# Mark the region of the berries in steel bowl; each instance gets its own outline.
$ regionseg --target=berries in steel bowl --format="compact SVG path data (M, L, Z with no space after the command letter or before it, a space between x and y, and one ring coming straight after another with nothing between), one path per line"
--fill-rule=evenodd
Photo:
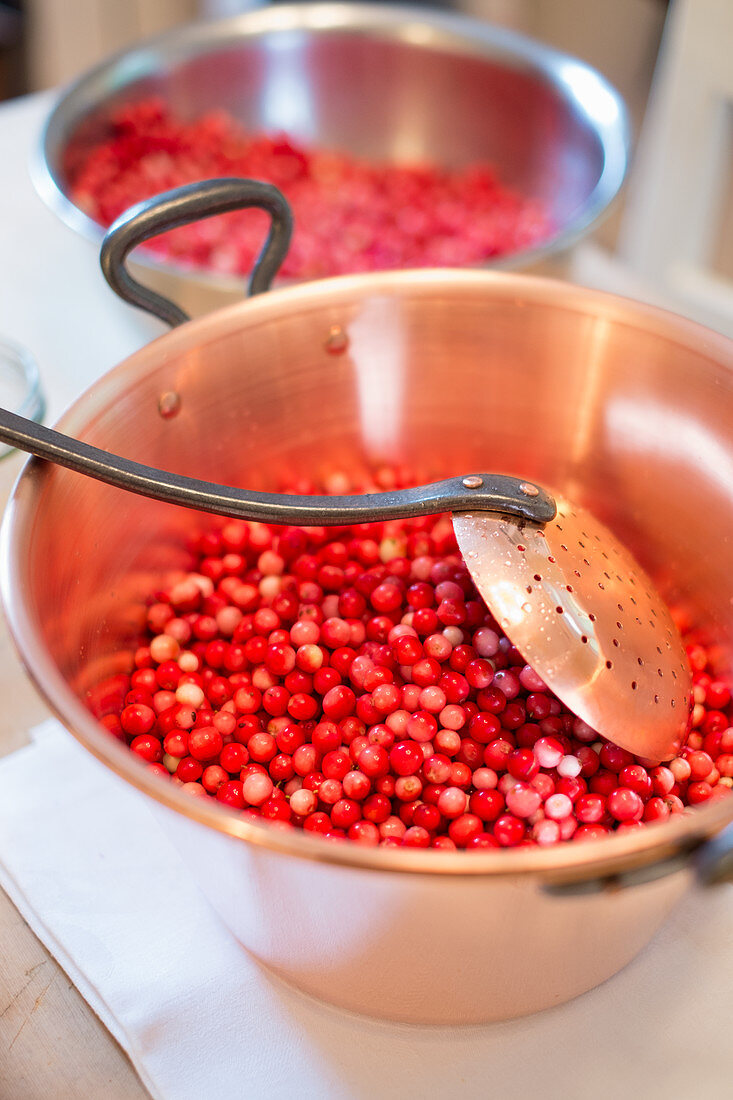
M455 170L428 163L409 165L370 161L342 152L299 143L283 134L248 133L225 111L211 112L191 122L183 121L159 99L151 98L121 108L110 118L104 137L92 146L67 149L65 169L72 200L97 222L106 227L134 203L175 187L207 178L242 177L273 183L281 189L292 207L296 226L293 242L281 272L283 278L298 279L394 268L473 265L538 246L550 236L554 223L542 203L502 184L498 169L482 161ZM228 275L249 275L261 247L268 223L265 214L245 209L176 230L146 246L159 258L183 267Z
M134 655L134 671L105 682L89 695L89 705L105 726L156 772L198 797L215 799L236 811L325 836L368 845L479 849L585 841L665 820L705 801L730 796L733 779L733 721L730 688L708 671L708 654L689 629L687 651L693 674L694 704L683 749L666 765L640 759L602 738L559 701L506 637L479 596L458 553L449 517L433 517L340 529L281 527L225 520L192 534L190 571L151 594L146 609L147 631ZM376 489L396 485L396 472L384 469L375 475ZM367 489L336 475L326 490Z
M65 223L99 246L105 219L94 211L106 170L117 170L111 145L118 122L127 125L131 154L147 156L145 195L206 172L246 171L261 179L276 150L286 176L313 171L325 190L299 196L282 187L295 209L298 231L289 278L430 264L526 268L550 260L554 263L596 223L621 186L627 170L630 134L624 102L599 73L580 60L486 22L444 12L379 4L302 3L269 5L228 19L191 23L135 45L85 73L55 101L44 126L33 173L40 196ZM180 302L193 317L242 298L242 245L208 228L198 239L184 234L165 256L141 250L134 261L148 285ZM75 190L79 170L94 147L102 157L81 192ZM121 202L107 192L108 218L136 197L125 180ZM145 147L155 125L163 142L158 150ZM255 147L245 165L239 153L250 139ZM487 198L493 203L485 214L476 213ZM460 201L456 201L454 182L461 183ZM163 123L155 114L165 104Z

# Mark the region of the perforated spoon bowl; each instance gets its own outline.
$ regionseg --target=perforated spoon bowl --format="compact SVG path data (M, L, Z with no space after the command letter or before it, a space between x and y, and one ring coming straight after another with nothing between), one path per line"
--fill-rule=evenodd
M688 723L692 676L678 629L653 583L623 544L590 512L557 495L557 515L546 524L524 523L475 512L453 516L454 530L474 583L505 633L552 690L572 711L603 736L641 757L658 762L677 752Z

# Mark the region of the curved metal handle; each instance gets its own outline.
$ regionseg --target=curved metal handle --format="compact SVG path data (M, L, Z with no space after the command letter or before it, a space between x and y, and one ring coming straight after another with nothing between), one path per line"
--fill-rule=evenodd
M345 496L299 496L248 491L190 478L143 465L94 447L0 408L0 440L37 456L133 493L211 513L277 524L295 524L315 526L349 525L452 511L482 510L513 515L519 519L544 523L552 519L556 511L554 500L545 490L507 476L488 474L454 478L420 487L373 494Z
M251 296L268 290L286 255L292 235L293 223L292 212L283 194L274 185L247 179L225 178L199 182L173 189L137 204L120 216L107 231L101 247L100 262L105 278L114 291L127 302L151 313L173 327L190 320L184 311L168 299L135 280L125 266L125 260L132 249L146 240L163 232L203 218L244 208L255 207L265 210L271 217L270 231L250 277L247 294Z

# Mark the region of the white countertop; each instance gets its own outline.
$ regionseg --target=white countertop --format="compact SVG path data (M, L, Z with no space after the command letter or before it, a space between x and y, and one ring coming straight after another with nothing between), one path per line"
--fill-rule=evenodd
M53 422L68 404L102 374L162 330L162 326L121 303L107 286L100 269L94 245L63 225L38 197L30 178L29 164L53 96L45 93L0 105L0 210L0 338L25 346L37 358L48 405L47 422ZM148 1096L127 1058L42 944L38 941L4 893L0 889L0 1096L5 1100L65 1100L72 1096L91 1096L112 1100L145 1100ZM5 700L0 712L0 756L26 743L28 729L49 714L23 670L0 617L0 686ZM0 461L0 507L4 503L25 457L16 453Z
M11 101L0 108L0 254L4 260L0 269L0 335L31 350L39 364L49 407L47 422L52 422L68 404L102 374L165 328L120 301L103 280L96 245L63 224L38 196L30 176L31 160L37 153L41 128L54 97L48 92Z

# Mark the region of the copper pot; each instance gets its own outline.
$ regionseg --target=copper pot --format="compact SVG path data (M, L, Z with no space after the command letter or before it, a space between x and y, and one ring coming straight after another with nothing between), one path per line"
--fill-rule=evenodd
M294 472L319 478L337 468L355 472L368 463L407 461L426 477L486 466L549 484L597 512L632 548L670 602L694 608L720 670L731 670L733 637L730 562L733 526L733 342L668 313L600 293L531 277L472 271L426 271L347 277L278 290L182 325L122 362L85 393L64 416L59 427L84 440L145 463L235 486L269 490ZM350 1009L414 1022L475 1022L511 1017L563 1002L611 976L641 949L687 889L731 874L730 833L710 839L733 820L733 797L637 832L579 845L470 853L361 848L249 821L209 801L193 800L149 772L99 726L85 705L86 693L100 678L128 664L140 623L134 609L155 578L186 567L185 531L200 520L180 508L138 497L35 459L25 466L7 510L2 533L2 592L10 626L28 670L61 720L92 753L147 796L229 929L256 958L304 990Z

